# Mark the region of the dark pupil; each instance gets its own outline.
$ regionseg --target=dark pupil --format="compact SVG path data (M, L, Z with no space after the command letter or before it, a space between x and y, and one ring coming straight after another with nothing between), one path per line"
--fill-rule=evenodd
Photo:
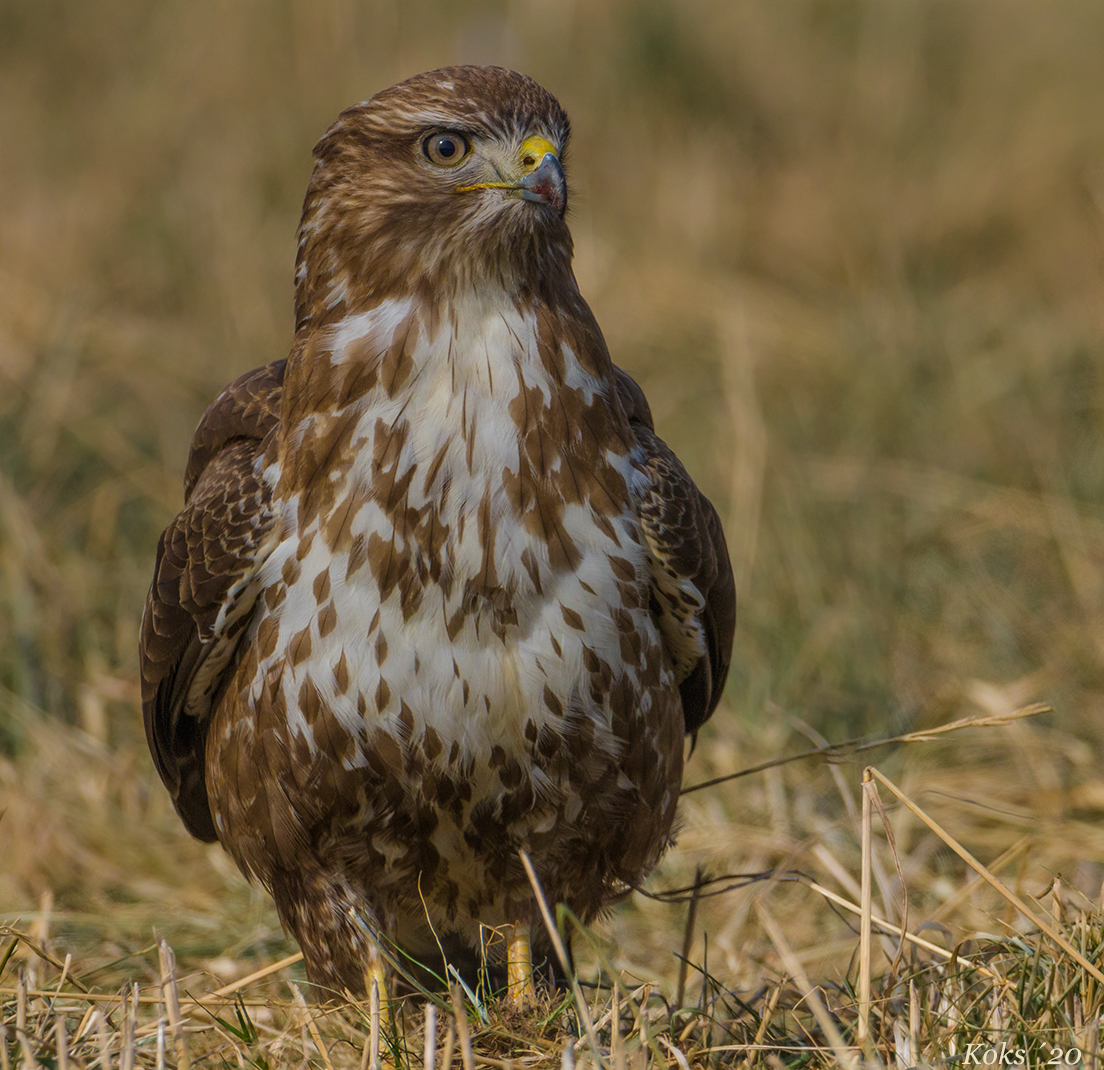
M457 146L454 140L447 138L441 138L438 142L437 149L440 156L447 159L453 156L457 151Z

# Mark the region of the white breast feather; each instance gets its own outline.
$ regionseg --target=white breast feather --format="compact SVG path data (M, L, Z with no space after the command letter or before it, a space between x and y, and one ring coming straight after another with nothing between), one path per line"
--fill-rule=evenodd
M398 717L400 696L414 715L416 736L428 725L437 731L446 753L456 741L463 754L477 759L476 780L493 742L518 755L526 746L523 734L527 719L540 724L557 720L542 700L546 683L566 705L578 683L584 679L583 642L613 666L620 658L619 634L611 613L622 604L607 558L611 553L631 560L640 576L646 575L645 550L627 537L618 545L596 525L586 505L566 506L562 524L582 555L575 572L554 574L542 545L517 524L501 483L501 471L519 472L518 431L508 406L519 389L518 378L550 400L555 386L537 356L535 317L475 301L458 309L454 322L445 316L435 337L418 336L414 371L395 398L379 387L365 396L355 437L362 451L345 478L349 486L372 479L372 448L377 420L389 425L408 417L409 431L399 461L399 471L418 465L407 499L414 509L424 504L424 474L443 446L448 450L427 496L437 496L450 484L444 514L455 557L455 581L449 599L432 583L417 614L405 621L396 589L383 604L371 569L363 566L345 583L347 554L332 555L319 537L301 563L307 580L329 567L338 625L325 642L328 649L343 647L351 683L339 696L334 678L308 663L283 673L290 726L314 743L295 699L306 671L342 725L356 737ZM476 514L488 486L494 489L495 565L500 585L514 584L518 625L503 642L470 614L456 637L449 639L447 621L458 610L466 581L484 566ZM412 302L402 299L345 320L332 331L333 361L365 346L385 353L412 314ZM289 636L312 624L319 611L309 582L295 584L279 609L281 635ZM350 521L353 535L402 538L378 504L367 502ZM264 565L266 577L274 581L304 535L287 516L289 535ZM565 344L566 383L592 397L601 387ZM521 560L526 548L538 552L544 591L538 595ZM560 603L579 610L586 621L586 635L565 625ZM391 691L390 704L377 714L373 700L382 675ZM612 457L628 484L638 477L628 457ZM383 666L377 663L374 640L379 631L389 638ZM466 434L474 433L474 472L468 472ZM613 741L607 725L599 723L596 744ZM646 611L639 610L638 626L644 632L654 627ZM357 713L357 695L369 697L367 717ZM255 695L269 666L261 664L254 686ZM378 609L378 631L370 631ZM284 656L279 647L269 663ZM361 753L349 765L365 763Z

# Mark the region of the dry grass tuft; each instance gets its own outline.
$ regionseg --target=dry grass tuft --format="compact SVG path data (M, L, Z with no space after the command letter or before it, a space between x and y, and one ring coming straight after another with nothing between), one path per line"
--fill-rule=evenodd
M134 646L157 533L177 506L188 440L204 404L233 375L286 353L295 226L314 141L341 107L413 72L453 61L501 61L531 73L560 95L576 128L569 162L578 275L617 359L643 381L661 428L725 517L742 599L736 659L725 706L701 735L686 780L718 782L683 799L681 839L645 888L575 941L595 1045L565 994L523 1020L463 997L468 1043L450 1000L435 1006L436 1064L552 1065L603 1060L607 1065L770 1066L963 1062L1003 1043L1046 1065L1051 1045L1098 1059L1104 865L1104 335L1100 299L1104 282L1104 8L1088 0L842 1L603 0L557 5L327 0L306 4L0 0L0 665L0 1070L7 1066L362 1065L371 1061L371 1007L318 1007L292 957L266 895L248 887L221 853L188 840L155 778L139 728ZM381 1059L424 1065L424 1009L409 1005L401 1044L381 1029ZM909 739L865 754L901 796L839 749L779 766L773 761L853 737ZM933 730L969 716L996 720L946 735ZM1036 702L1055 712L1011 717Z

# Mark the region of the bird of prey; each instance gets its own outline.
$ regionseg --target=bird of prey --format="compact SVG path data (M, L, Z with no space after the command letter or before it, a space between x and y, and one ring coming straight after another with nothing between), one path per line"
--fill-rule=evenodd
M330 992L358 997L411 961L469 967L481 956L508 960L508 995L531 993L530 937L547 951L537 901L518 852L526 852L547 896L586 920L643 878L669 844L680 787L685 734L694 734L717 706L729 665L736 612L732 573L717 513L657 434L642 389L616 366L573 274L564 161L570 124L556 98L528 77L497 67L450 67L410 78L343 112L318 143L298 234L294 338L288 357L232 381L202 416L186 467L184 507L161 536L142 625L140 654L145 728L155 764L187 829L202 841L218 840L245 874L271 891L282 923L300 944L310 980Z

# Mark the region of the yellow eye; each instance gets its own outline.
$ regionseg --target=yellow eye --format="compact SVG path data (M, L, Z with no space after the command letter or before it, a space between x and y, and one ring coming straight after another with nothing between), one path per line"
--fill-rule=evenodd
M425 138L422 144L423 153L429 161L439 167L450 168L458 166L467 156L471 150L468 140L460 133L448 131L431 134Z

